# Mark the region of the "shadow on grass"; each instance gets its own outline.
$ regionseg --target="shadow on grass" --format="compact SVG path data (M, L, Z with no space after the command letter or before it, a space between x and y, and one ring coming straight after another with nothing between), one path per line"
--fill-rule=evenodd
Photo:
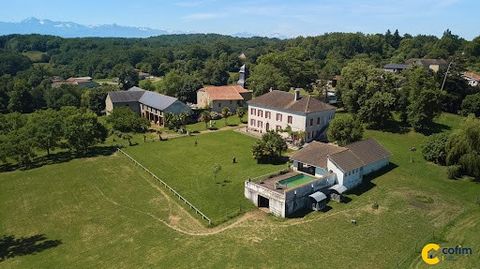
M287 218L292 219L299 218L303 218L307 215L313 213L325 213L333 209L332 207L327 204L323 209L319 211L315 211L309 208L305 208L297 211L292 214L287 216Z
M268 164L279 165L287 163L289 159L289 157L283 156L279 157L273 158L265 158L257 160L257 163L260 164Z
M418 132L427 136L434 134L440 133L442 132L451 130L451 127L447 125L439 123L435 123L435 121L433 124L422 130L418 131Z
M87 152L83 153L78 153L69 151L65 151L59 152L53 154L36 157L31 163L27 165L15 164L6 164L0 165L0 172L14 171L19 169L23 170L27 170L41 167L45 165L61 163L70 161L77 158L81 158L101 156L108 156L113 154L117 149L117 147L111 146L98 146L90 148Z
M404 134L410 131L410 128L408 124L400 121L391 120L387 122L385 126L381 127L371 127L368 129L375 130L380 130L386 132L394 133L399 134Z
M361 184L355 188L347 192L346 194L352 194L358 196L359 196L375 187L377 185L372 182L372 180L385 174L389 172L398 167L399 166L393 163L390 163L390 164L382 169L369 174L365 176L364 176L363 180ZM344 197L343 199L347 198L348 197Z
M0 239L0 262L4 261L4 260L18 256L22 256L35 254L43 251L48 249L56 247L62 244L61 240L48 240L44 234L38 234L28 237L23 237L17 238L12 235L3 235Z

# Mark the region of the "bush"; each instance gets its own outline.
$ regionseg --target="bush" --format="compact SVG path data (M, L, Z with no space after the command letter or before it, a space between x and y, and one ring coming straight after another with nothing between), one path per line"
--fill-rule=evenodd
M211 113L210 111L210 116L211 120L218 120L222 118L222 115L219 113L212 111Z
M443 133L439 134L436 134L429 137L427 141L422 148L422 154L425 160L433 162L437 164L444 165L446 164L446 146L448 142L449 136L450 135Z
M449 179L455 179L461 176L462 174L462 170L460 165L452 165L447 168L447 174Z
M480 117L480 93L476 93L476 94L466 96L461 105L461 114L465 115L465 116L469 114L473 114L477 117Z
M113 109L112 114L108 116L107 121L111 124L113 129L123 132L145 132L150 126L150 122L145 118L141 117L134 112L128 108L124 107L118 108Z

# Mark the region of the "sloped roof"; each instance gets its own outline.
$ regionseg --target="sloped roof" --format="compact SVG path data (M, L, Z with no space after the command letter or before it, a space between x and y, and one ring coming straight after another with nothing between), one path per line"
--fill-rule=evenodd
M341 152L336 153L330 156L329 155L330 160L334 162L341 170L345 172L353 170L361 167L365 165L363 161L359 158L350 150L349 151L348 149Z
M391 153L389 152L374 139L371 138L366 140L360 141L350 144L345 147L352 151L354 154L366 164L369 164L378 161L387 157L391 156Z
M409 67L409 65L405 64L396 64L392 63L390 64L386 64L384 67L384 69L405 69Z
M259 106L273 109L277 109L287 111L306 113L317 112L330 110L334 110L336 108L319 100L310 96L301 96L296 102L294 98L294 94L282 91L274 90L269 92L254 99L249 101L248 104L251 105Z
M465 77L476 81L480 81L480 74L474 73L476 72L464 72L463 75Z
M145 91L143 95L141 97L139 101L141 103L159 110L164 110L174 103L177 99L176 98L150 91Z
M203 91L209 96L210 100L244 100L244 98L239 94L242 93L250 92L242 87L243 86L237 85L229 85L225 86L207 86L199 90Z
M323 201L323 200L327 199L327 197L323 192L317 191L317 192L310 194L309 197L313 198L317 202Z
M335 163L342 171L347 172L378 161L391 156L391 154L375 140L370 138L370 139L357 142L342 147L330 144L314 141L310 143L302 149L293 154L290 159L318 167L326 168L328 159Z
M290 159L294 160L299 161L306 164L311 165L318 167L327 168L327 160L330 155L346 150L346 148L330 144L314 141L306 146L302 149L294 153L290 158Z
M112 91L114 92L109 92L108 95L113 103L132 102L138 102L144 93L146 91Z

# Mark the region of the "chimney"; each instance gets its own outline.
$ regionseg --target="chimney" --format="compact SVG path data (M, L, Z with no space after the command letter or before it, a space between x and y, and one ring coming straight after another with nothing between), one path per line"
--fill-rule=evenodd
M300 95L300 91L299 89L295 89L294 92L294 101L298 101L299 100L301 96Z

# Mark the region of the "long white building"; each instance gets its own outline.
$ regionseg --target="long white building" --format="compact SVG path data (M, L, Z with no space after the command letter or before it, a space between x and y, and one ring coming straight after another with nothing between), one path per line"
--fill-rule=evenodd
M282 91L274 90L248 101L248 130L261 133L271 130L285 130L289 125L294 132L302 131L305 132L305 141L308 142L316 139L320 139L324 137L329 123L333 118L335 114L335 107L320 101L310 96L301 96L297 89L294 94Z

